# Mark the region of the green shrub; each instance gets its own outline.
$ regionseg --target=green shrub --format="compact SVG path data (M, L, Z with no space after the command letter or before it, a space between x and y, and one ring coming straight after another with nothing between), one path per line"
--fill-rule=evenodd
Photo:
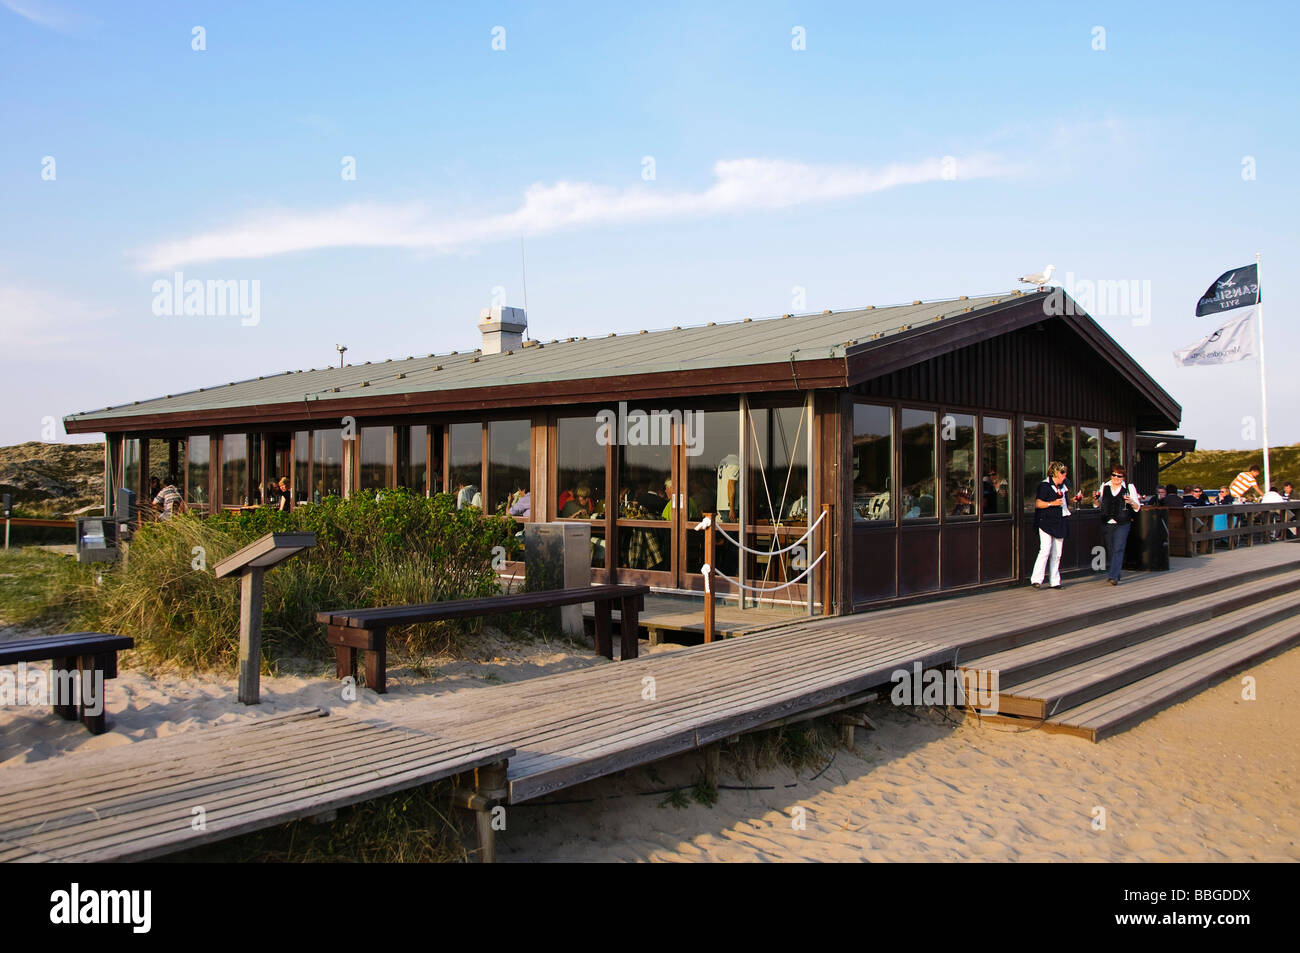
M103 585L91 591L84 613L86 625L135 637L138 651L148 663L172 661L185 669L232 666L238 654L239 586L234 579L216 580L213 570L218 561L269 532L313 532L318 545L265 574L262 657L270 663L291 656L325 659L329 655L316 612L495 595L499 584L491 564L496 546L511 554L519 549L514 521L470 508L457 510L449 493L427 498L402 490L356 494L348 500L335 497L285 513L267 508L243 513L223 512L204 518L187 514L143 526L134 536L126 563L103 573ZM416 654L456 648L459 638L477 627L475 620L460 626L451 623L390 629L390 646Z

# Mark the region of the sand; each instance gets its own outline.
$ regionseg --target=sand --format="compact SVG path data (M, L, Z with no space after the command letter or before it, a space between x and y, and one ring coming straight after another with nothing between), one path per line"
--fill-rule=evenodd
M726 755L716 805L665 806L665 790L694 783L702 762L696 753L561 792L549 800L512 806L497 849L504 861L1279 861L1300 859L1300 743L1293 722L1300 705L1300 649L1250 668L1257 681L1257 701L1243 701L1240 680L1228 680L1100 745L1065 736L966 723L950 711L894 708L885 699L868 710L879 730L859 732L854 751L839 748L822 765L797 773L778 767L741 779ZM100 749L300 707L342 705L339 683L325 672L262 678L263 703L252 710L236 702L233 676L190 676L125 669L108 687L110 731L97 737L41 708L0 709L0 785L4 766ZM570 643L521 642L489 638L481 661L435 659L431 670L391 669L389 696L360 691L356 705L379 717L417 699L606 662Z

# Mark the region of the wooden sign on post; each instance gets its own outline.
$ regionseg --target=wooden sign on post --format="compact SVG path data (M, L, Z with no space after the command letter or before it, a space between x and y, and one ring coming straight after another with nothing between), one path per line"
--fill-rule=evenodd
M317 544L313 533L270 533L216 564L215 573L217 579L239 574L241 581L241 595L238 694L239 701L245 704L258 704L260 700L260 676L263 588L263 576L266 570Z

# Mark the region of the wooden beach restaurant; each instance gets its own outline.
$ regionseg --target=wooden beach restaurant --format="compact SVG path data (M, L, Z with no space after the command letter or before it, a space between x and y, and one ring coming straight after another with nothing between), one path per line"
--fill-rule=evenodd
M290 506L310 505L326 496L401 487L420 493L454 492L458 502L528 521L582 521L590 526L592 581L648 584L662 592L704 589L702 515L717 513L717 526L745 549L720 541L715 568L776 602L794 602L837 614L947 592L1003 585L1027 576L1036 549L1031 499L1051 459L1067 464L1071 489L1084 492L1061 568L1085 567L1102 534L1090 497L1113 464L1134 465L1139 433L1176 429L1182 409L1101 327L1057 289L707 324L588 338L531 341L522 309L495 307L480 315L481 350L280 373L68 416L68 433L105 433L106 505L121 485L147 499L150 475L173 473L191 509L266 505L286 479ZM806 571L809 554L828 556L816 573Z

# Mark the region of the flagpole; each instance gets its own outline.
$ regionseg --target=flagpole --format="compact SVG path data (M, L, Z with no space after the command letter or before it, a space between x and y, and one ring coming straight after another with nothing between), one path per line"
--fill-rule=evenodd
M1262 307L1262 290L1261 257L1257 251L1256 257L1257 305L1256 304L1258 322L1262 420L1264 483L1261 493L1268 492L1272 487L1269 452L1268 422L1264 330Z

